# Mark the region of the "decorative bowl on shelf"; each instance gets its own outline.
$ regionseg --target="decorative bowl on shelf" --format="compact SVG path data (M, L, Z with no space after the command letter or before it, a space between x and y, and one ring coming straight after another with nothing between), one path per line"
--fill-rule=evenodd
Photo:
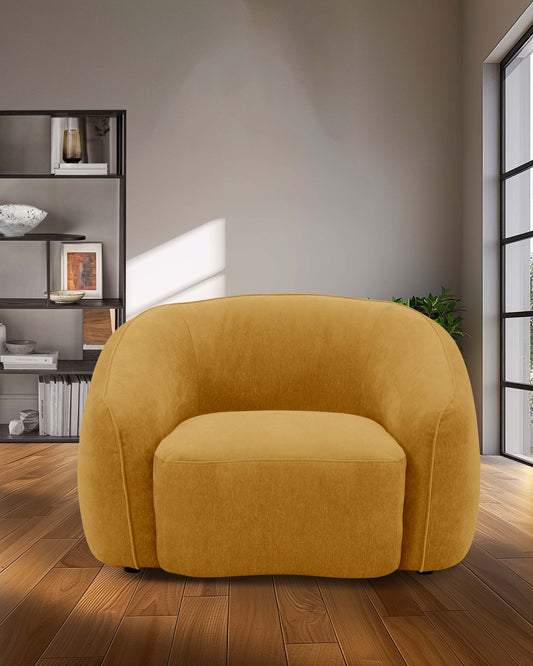
M29 354L33 352L37 344L37 341L27 340L8 340L5 344L8 351L13 354L18 354L20 355Z
M48 292L50 300L56 303L60 304L71 303L76 302L82 299L85 295L86 291L74 290L56 290Z
M31 231L41 223L47 215L47 212L32 206L23 204L5 204L0 206L0 233L7 237L20 237Z

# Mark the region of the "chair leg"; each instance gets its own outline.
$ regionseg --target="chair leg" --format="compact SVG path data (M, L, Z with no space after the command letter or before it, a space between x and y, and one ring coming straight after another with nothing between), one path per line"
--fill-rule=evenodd
M124 567L124 571L128 573L137 573L141 570L139 569L138 569L130 567Z
M433 571L418 571L416 572L420 575L429 575L433 574Z

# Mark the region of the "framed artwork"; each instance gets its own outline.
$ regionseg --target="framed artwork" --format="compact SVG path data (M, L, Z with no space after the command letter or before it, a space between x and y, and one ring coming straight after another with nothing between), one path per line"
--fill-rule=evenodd
M82 290L86 292L85 298L101 299L103 295L102 280L102 243L63 243L61 254L61 288L65 290Z

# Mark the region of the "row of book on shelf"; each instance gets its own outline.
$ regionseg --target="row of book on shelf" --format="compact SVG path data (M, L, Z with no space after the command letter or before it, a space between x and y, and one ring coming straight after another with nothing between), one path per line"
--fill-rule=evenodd
M38 392L39 434L61 437L78 437L84 409L91 380L90 376L76 375L39 375Z

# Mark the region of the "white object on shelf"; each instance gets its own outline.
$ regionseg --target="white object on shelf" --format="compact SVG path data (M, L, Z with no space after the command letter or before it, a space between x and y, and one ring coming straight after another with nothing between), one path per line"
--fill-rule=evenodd
M63 405L62 432L62 436L70 436L71 403L72 393L72 384L70 376L66 375L63 379L64 383L63 388Z
M13 370L34 370L53 371L57 371L57 363L51 364L35 363L31 364L15 363L4 363L2 368L6 371Z
M108 175L108 163L73 163L69 164L63 163L57 165L53 170L53 175Z
M74 169L86 170L97 169L103 170L104 168L107 172L108 167L108 163L62 163L57 165L55 168L62 171L66 171Z
M46 431L45 408L45 377L39 375L38 382L38 408L39 430L39 435L43 436L47 434Z
M24 427L23 422L19 419L14 419L9 422L9 426L8 427L10 436L11 435L21 435L24 431Z
M26 204L5 204L0 206L0 232L6 237L21 237L35 228L46 218L47 212Z
M70 303L78 301L82 299L85 295L85 291L77 290L55 290L49 292L50 300L56 303Z
M75 437L79 436L79 407L80 385L80 380L78 376L75 375L71 377L71 405L70 428L70 436Z
M9 354L4 354L0 356L0 362L2 362L4 370L49 370L47 371L57 370L58 364L58 351L49 351L45 352L38 352L25 355Z
M108 175L107 169L87 169L89 170L81 169L64 170L62 169L54 169L54 175L73 176L86 176L90 175L95 176L99 176Z
M57 364L58 356L58 351L49 351L35 352L27 354L6 353L0 356L0 362L11 365L13 364L29 366L36 365L46 365L50 367L55 364Z
M83 243L61 243L61 282L62 290L68 290L73 287L85 291L85 299L103 299L102 272L102 242L85 242ZM87 284L94 286L94 289L88 289ZM83 271L79 270L83 265Z

